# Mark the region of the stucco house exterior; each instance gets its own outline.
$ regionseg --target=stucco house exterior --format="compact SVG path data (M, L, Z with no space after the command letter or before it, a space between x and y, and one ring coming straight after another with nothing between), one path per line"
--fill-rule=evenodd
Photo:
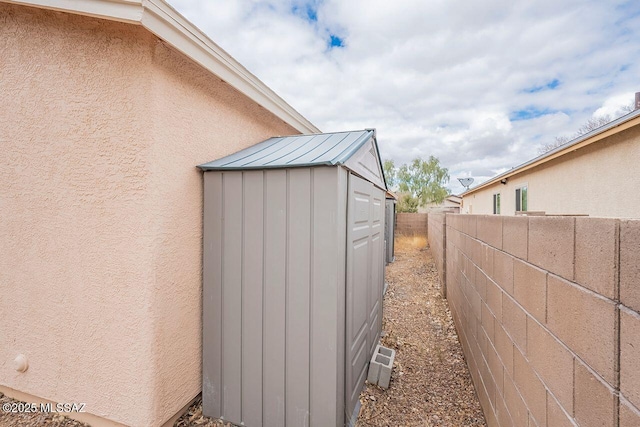
M508 171L498 175L462 194L461 213L513 215L517 213L533 215L586 215L598 217L640 218L640 198L638 194L640 187L640 176L637 172L637 166L640 162L640 109L626 115Z
M460 205L462 198L459 196L453 194L449 194L441 203L435 203L433 202L426 205L418 207L418 213L427 213L436 211L443 212L460 213Z
M48 401L85 403L84 412L70 415L95 425L159 426L169 422L201 392L202 335L202 173L195 166L219 158L273 136L320 131L162 0L44 0L0 1L0 213L0 392L30 402Z

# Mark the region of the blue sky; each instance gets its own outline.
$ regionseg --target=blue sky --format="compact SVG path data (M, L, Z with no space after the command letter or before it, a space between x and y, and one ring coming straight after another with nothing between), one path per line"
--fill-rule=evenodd
M436 155L451 174L450 188L454 193L463 189L455 178L473 176L477 183L536 156L539 145L553 141L555 136L570 135L586 120L596 115L616 115L622 106L633 102L633 93L640 90L640 1L534 0L522 2L487 0L481 4L470 0L405 0L401 3L377 0L168 0L179 11L324 132L376 127L382 157L402 164L417 156Z

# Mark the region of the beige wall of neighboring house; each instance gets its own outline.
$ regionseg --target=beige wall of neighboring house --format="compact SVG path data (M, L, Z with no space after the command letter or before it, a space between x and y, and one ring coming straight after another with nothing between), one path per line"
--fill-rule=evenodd
M418 207L418 213L428 213L434 211L445 211L455 213L459 213L459 209L460 205L461 197L454 195L448 195L442 203L435 203L433 202L426 205Z
M463 205L460 213L493 214L493 194L500 194L500 215L514 215L516 204L516 188L527 187L528 211L543 211L548 215L587 215L601 217L640 218L640 199L637 195L640 185L640 176L637 172L637 166L640 162L640 119L635 112L630 119L605 132L586 139L583 144L577 144L559 152L559 156L540 162L532 167L519 167L503 175L507 180L506 184L500 184L500 176L484 184L463 194Z
M202 174L195 166L231 153L275 135L296 134L305 128L304 119L286 105L280 110L259 106L249 88L243 93L140 25L34 7L0 3L0 73L0 141L1 149L0 234L0 324L0 391L23 398L86 403L84 419L92 423L113 422L138 426L161 426L201 391ZM18 372L13 360L22 353L29 360L27 372ZM104 1L74 3L96 9Z

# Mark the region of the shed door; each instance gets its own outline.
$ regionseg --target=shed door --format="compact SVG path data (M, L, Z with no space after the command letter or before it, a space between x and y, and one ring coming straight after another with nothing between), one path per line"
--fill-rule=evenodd
M347 419L351 416L358 401L360 392L366 378L368 363L378 341L381 329L384 256L383 252L384 246L383 228L384 220L384 193L369 182L350 173L349 180L348 202L346 288L346 377L345 382Z

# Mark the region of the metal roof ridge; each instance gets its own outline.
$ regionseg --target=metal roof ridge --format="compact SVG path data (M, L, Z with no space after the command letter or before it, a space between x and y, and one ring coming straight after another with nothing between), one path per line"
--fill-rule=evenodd
M374 132L370 130L365 130L363 136L362 136L349 146L344 149L341 153L334 158L337 164L341 164L355 154L358 150L360 148L373 136Z

